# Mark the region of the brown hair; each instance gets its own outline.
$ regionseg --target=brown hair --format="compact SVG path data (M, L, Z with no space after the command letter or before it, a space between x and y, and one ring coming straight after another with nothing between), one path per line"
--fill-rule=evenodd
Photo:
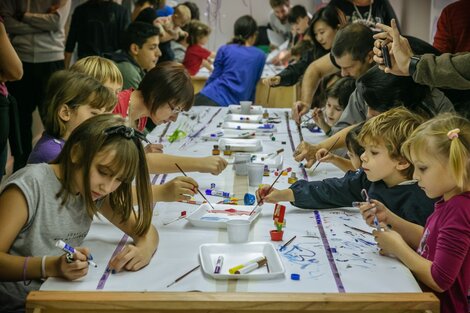
M115 156L109 166L113 172L113 176L118 176L122 182L117 189L108 195L110 207L121 217L121 223L129 220L130 216L134 215L136 219L135 234L140 235L145 234L151 225L152 211L152 195L150 187L147 164L143 147L139 139L134 137L129 138L119 134L106 134L106 130L114 126L125 125L125 121L122 117L111 114L102 114L88 119L76 128L66 142L60 154L54 163L59 164L62 176L62 188L57 196L62 198L64 204L73 189L75 182L75 175L81 171L86 209L90 218L97 214L98 208L92 199L90 187L90 170L93 161L97 154L115 152ZM136 177L136 184L138 208L137 212L133 209L132 188L132 182Z
M192 45L197 44L200 39L204 37L209 35L211 33L211 29L209 26L202 22L197 20L191 20L188 24L187 33L188 31L188 36L187 40L189 45Z
M285 5L288 6L290 5L290 0L270 0L270 6L274 9L276 7Z
M68 70L60 70L51 75L46 89L45 106L47 109L45 121L45 129L48 134L54 137L59 138L65 134L66 130L66 124L59 116L59 111L62 105L66 104L71 109L76 109L83 105L88 105L93 108L100 109L105 108L106 111L111 111L115 106L117 101L116 97L112 91L102 85L99 81L88 75L81 73Z
M188 110L192 107L194 100L194 90L190 76L184 67L184 66L175 62L169 61L167 62L163 62L158 64L145 75L138 88L141 92L144 100L145 105L151 113L155 112L160 107L170 103L174 106L181 105L183 110Z

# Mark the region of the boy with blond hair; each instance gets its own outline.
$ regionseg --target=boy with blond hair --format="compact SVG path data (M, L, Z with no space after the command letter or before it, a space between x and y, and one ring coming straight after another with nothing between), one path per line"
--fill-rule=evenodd
M284 190L271 189L268 194L269 186L262 186L257 192L258 198L263 198L264 202L276 203L282 201L290 201L297 207L308 209L321 209L351 206L351 203L365 200L361 195L361 190L366 189L371 199L375 199L383 203L397 215L413 223L424 225L428 216L433 212L434 200L428 198L412 178L413 166L401 152L401 145L423 121L421 117L402 107L390 110L375 117L366 122L358 136L358 140L365 150L361 156L362 168L355 172L348 172L343 178L329 178L322 181L309 182L304 180L300 180Z

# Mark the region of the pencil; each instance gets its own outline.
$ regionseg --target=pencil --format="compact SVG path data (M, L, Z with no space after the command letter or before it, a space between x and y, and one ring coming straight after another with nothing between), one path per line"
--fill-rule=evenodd
M200 188L196 188L197 191L210 206L214 211L215 209L211 203L209 201L199 189ZM181 172L184 176L188 177L188 176L181 168L176 162L175 165Z
M295 235L294 237L293 237L282 246L281 245L280 251L284 250L296 237Z
M197 265L197 266L187 272L181 276L177 278L171 283L168 286L167 284L167 288L168 288L174 284L178 282L196 270L201 266L199 265Z

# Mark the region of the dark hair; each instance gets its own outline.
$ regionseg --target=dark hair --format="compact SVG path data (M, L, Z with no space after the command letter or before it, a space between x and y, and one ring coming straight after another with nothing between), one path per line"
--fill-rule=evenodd
M365 123L365 121L358 124L351 129L347 134L345 139L345 143L347 148L350 152L352 152L357 156L359 156L363 154L365 149L360 145L357 139L358 135L360 132L362 128Z
M311 40L307 40L305 39L299 41L291 48L291 52L292 56L299 56L301 57L304 53L312 50L314 46Z
M350 96L354 91L356 87L356 80L351 77L343 77L337 81L331 86L327 88L326 95L328 97L337 98L340 106L344 110L348 104Z
M157 8L158 4L159 6L160 1L158 0L136 0L135 3L136 6L141 6L147 3L149 3L152 7Z
M122 39L122 50L126 52L129 51L131 45L134 44L139 45L137 46L142 47L148 39L148 38L159 35L159 29L151 24L143 22L132 22L128 27L124 33Z
M290 0L270 0L270 6L273 8L280 6L285 5L289 6L290 4Z
M152 195L150 187L147 164L143 147L139 139L134 137L128 138L122 135L107 135L105 131L110 127L124 125L126 120L121 117L113 114L101 114L93 117L85 121L76 128L66 142L59 156L53 163L59 164L62 177L62 188L56 197L61 197L64 204L74 189L75 175L81 171L84 191L83 195L87 211L90 218L97 214L98 208L91 197L90 182L90 171L93 160L97 154L115 152L115 156L108 166L113 172L113 176L117 174L122 182L119 187L108 195L109 203L115 214L121 218L121 223L129 220L131 216L135 217L137 227L132 231L139 235L145 234L151 225L152 211ZM138 211L133 210L132 185L135 177L136 183Z
M326 24L334 29L338 29L341 24L337 11L334 7L330 6L325 7L321 8L314 14L310 23L309 34L312 39L314 46L314 60L319 58L327 54L329 50L324 49L322 45L316 40L314 33L314 26L318 21L322 21L326 23Z
M287 18L289 23L294 24L296 23L299 18L304 18L309 15L305 7L301 5L296 5L290 9L289 13Z
M146 74L139 85L138 90L141 91L146 107L153 113L160 107L169 103L176 105L183 105L183 109L187 111L192 107L194 100L194 90L190 76L183 65L172 61L166 61L158 64Z
M373 33L370 28L360 23L354 23L346 26L337 32L332 46L331 53L335 58L339 58L343 56L347 53L350 54L353 60L364 61L369 53L372 51L374 42Z
M187 1L183 3L182 4L188 7L191 12L191 19L194 20L199 20L200 18L200 12L199 8L196 3L189 1Z
M234 37L230 43L243 45L250 37L257 33L258 28L256 22L251 15L244 15L236 20L234 26Z
M157 14L156 9L152 7L148 7L144 9L143 9L136 18L134 22L142 22L147 23L153 25L154 20L158 17Z
M404 106L411 111L418 114L426 117L430 117L434 116L436 112L424 104L423 101L430 92L430 87L415 83L411 77L397 76L385 73L376 66L374 66L358 79L356 85L359 94L364 100L370 108L379 112L385 112L395 107Z
M192 45L197 44L198 40L203 37L207 36L211 33L211 29L209 26L202 22L197 20L192 20L188 23L187 27L188 26L187 30L188 34L187 41L189 45Z

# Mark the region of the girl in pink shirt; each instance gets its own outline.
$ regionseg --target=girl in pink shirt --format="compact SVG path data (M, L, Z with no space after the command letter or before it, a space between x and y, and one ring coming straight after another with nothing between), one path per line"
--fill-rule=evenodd
M364 203L361 207L361 212L368 223L372 225L375 215L381 223L391 226L393 231L387 228L383 231L373 231L381 254L394 255L408 267L419 281L434 291L441 302L441 313L469 313L467 295L470 285L470 122L462 117L450 114L443 114L419 126L403 145L402 150L415 167L413 176L429 198L440 198L435 205L435 212L428 218L424 228L406 221L396 216L377 200L369 204Z

